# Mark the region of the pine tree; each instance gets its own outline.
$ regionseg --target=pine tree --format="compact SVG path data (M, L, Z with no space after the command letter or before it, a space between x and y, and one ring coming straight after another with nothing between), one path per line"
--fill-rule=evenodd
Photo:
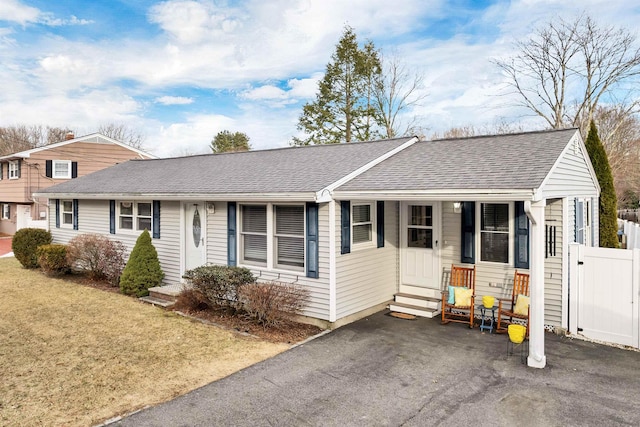
M299 119L298 130L303 131L309 136L305 139L294 138L293 145L326 144L368 140L377 136L376 129L378 125L374 105L375 84L382 71L379 55L372 42L368 42L363 49L359 48L357 38L352 28L347 26L326 69L325 76L319 83L319 89L314 102L306 104Z
M135 295L139 297L148 295L148 289L160 285L164 277L164 273L161 268L156 249L153 245L148 230L144 230L138 238L120 278L120 288L122 293L128 295Z
M245 133L237 132L232 133L227 130L225 130L218 133L211 142L210 147L213 153L234 152L248 151L252 149L249 143L250 139Z
M592 120L585 145L601 189L599 204L599 242L601 247L619 248L617 234L617 200L610 166L606 153L598 135L597 127Z

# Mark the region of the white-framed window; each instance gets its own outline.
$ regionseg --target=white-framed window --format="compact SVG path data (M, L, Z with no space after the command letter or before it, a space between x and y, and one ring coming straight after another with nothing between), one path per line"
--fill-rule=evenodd
M512 236L513 232L511 223L513 203L480 203L479 214L480 234L479 232L480 261L498 263L509 264L512 257Z
M274 237L275 263L276 267L285 268L304 268L305 242L305 221L304 206L298 205L274 205L275 224Z
M410 205L408 211L407 234L407 247L411 248L432 249L433 247L433 207L430 205Z
M3 204L2 205L2 219L6 220L10 219L10 205L7 203Z
M73 204L72 200L60 200L60 208L61 206L60 213L61 216L60 221L60 225L68 227L73 227L73 214L74 216L73 208Z
M374 218L375 214L375 206L374 202L353 202L351 209L351 224L352 230L351 234L352 246L355 250L359 247L367 247L373 245L375 240Z
M20 167L19 160L14 160L16 161L10 161L8 165L8 169L9 179L18 179L20 176Z
M241 205L241 225L240 230L241 242L241 260L245 263L266 266L267 264L267 205Z
M151 232L153 220L152 213L152 202L119 201L118 206L118 229L124 231L142 231L146 229Z
M239 251L240 263L278 269L298 271L304 271L305 265L305 205L285 204L244 204L240 206L239 231Z
M70 179L72 175L71 161L63 160L52 160L52 177L55 179Z

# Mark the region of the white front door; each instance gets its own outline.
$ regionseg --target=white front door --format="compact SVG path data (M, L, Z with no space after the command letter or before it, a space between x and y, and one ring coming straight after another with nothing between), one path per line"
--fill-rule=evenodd
M184 239L184 269L189 270L205 264L206 257L205 233L206 212L205 207L203 202L190 202L184 204L184 218L185 220L183 233Z
M402 219L401 223L402 245L402 284L440 289L439 281L440 277L438 253L437 253L439 234L439 205L435 203L403 203L401 211Z
M16 205L16 230L18 230L29 227L29 225L31 218L31 207L28 205Z

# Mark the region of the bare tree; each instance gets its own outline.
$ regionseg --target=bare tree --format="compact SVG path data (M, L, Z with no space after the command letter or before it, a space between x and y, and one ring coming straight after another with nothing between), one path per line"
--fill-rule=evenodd
M71 131L67 128L49 127L44 127L41 125L15 125L7 127L0 127L0 154L5 155L31 149L58 142L64 141L67 133Z
M507 122L503 120L499 120L492 124L487 124L477 127L473 125L469 124L451 128L445 131L441 134L437 133L432 134L431 139L453 139L484 135L498 135L516 133L525 131L521 125Z
M408 70L405 64L401 62L396 53L387 58L382 57L383 69L376 84L375 101L378 118L384 136L388 138L419 133L423 133L424 129L418 125L418 118L414 116L408 119L402 116L413 107L418 106L427 95L423 90L424 75L417 73L413 73Z
M607 154L613 177L620 207L624 199L629 192L637 194L640 189L640 170L638 166L640 162L640 120L636 114L629 114L629 106L618 105L609 107L598 107L594 113L594 120L598 127L600 138Z
M629 92L632 88L623 88L621 84L640 74L640 50L636 45L636 36L622 28L599 26L590 16L580 16L571 23L561 19L551 22L545 27L538 29L530 39L516 44L518 53L509 59L493 61L506 73L508 84L520 98L520 104L544 119L551 128L561 128L568 126L588 125L599 103L614 90L621 89Z
M124 124L108 123L108 124L99 125L98 132L104 135L137 149L144 149L145 135L136 130L131 128Z

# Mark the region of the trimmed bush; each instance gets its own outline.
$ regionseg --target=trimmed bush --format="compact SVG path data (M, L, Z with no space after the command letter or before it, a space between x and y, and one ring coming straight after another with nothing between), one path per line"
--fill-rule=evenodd
M38 267L38 259L36 251L39 246L51 244L52 240L51 233L47 230L35 228L24 228L17 231L13 237L12 244L12 250L16 259L26 268L32 269Z
M45 274L52 276L64 274L70 270L67 260L67 246L60 244L50 244L39 246L36 251L39 265Z
M199 292L206 297L211 306L215 306L233 308L238 308L238 289L243 285L255 282L255 278L248 268L210 265L205 265L186 271L183 277L189 281L192 288Z
M266 326L275 325L285 320L291 320L292 317L301 313L308 303L309 299L309 291L305 288L296 284L277 282L274 281L270 282L249 284L241 286L239 290L239 298L242 303L243 310L259 323Z
M104 236L96 234L83 234L75 237L70 241L67 247L67 261L72 270L86 272L91 279L96 280L103 280L108 282L114 286L118 286L118 281L125 265L125 258L126 248L120 241L113 241Z
M187 311L185 312L206 310L211 308L210 304L206 296L199 291L195 289L191 288L186 288L178 295L176 302L173 308L179 311Z
M120 288L122 293L128 295L134 295L139 297L148 295L149 288L161 285L164 274L161 268L156 249L153 245L148 230L144 230L138 238L120 278Z

